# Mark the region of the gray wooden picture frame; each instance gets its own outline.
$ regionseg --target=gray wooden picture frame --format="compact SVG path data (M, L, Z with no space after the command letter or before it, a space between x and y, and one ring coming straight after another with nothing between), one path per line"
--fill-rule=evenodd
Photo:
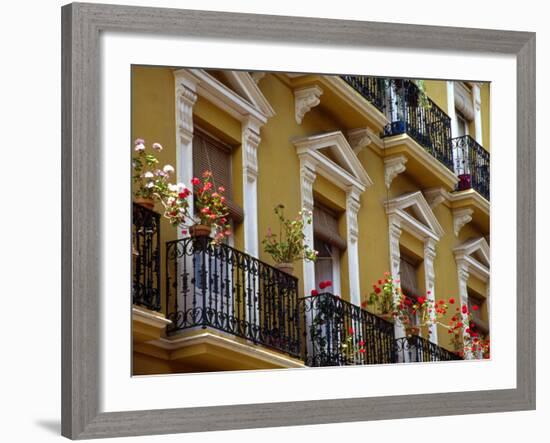
M75 439L313 424L535 409L535 33L291 17L75 3L62 7L62 380L62 435ZM99 98L100 58L99 34L104 31L163 34L231 39L307 43L361 47L368 46L508 54L517 57L517 389L292 402L105 413L99 410L100 260L101 231L100 216L101 207L100 106Z

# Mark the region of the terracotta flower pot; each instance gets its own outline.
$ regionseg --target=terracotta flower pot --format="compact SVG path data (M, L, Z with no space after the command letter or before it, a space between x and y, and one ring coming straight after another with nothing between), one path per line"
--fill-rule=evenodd
M198 224L191 226L189 230L190 231L190 235L194 237L210 237L211 233L211 227L206 225Z
M277 263L275 266L277 270L284 272L288 274L293 275L293 273L294 267L292 263Z
M137 197L134 202L148 209L152 209L151 210L154 208L155 204L154 200L149 198Z

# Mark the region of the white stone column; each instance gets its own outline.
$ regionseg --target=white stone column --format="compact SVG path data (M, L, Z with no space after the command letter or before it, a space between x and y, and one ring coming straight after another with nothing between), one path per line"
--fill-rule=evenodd
M313 186L316 176L315 165L305 159L301 159L300 173L301 181L301 204L302 208L313 212L314 203L313 192ZM304 296L309 296L312 289L315 289L315 268L313 262L304 260L303 263L303 272ZM305 243L311 248L313 248L314 241L313 224L305 224L304 227Z
M176 112L176 170L177 181L181 182L190 188L193 175L193 107L197 99L196 87L198 82L184 70L175 71L175 90L176 98L175 102ZM189 212L192 217L193 214L192 194L191 197ZM180 231L177 236L181 236Z
M402 231L399 220L393 215L389 215L389 246L391 275L395 286L400 287L400 251L399 242ZM395 336L396 338L405 337L405 329L399 320L397 320L394 326ZM397 303L400 295L397 292L394 296L394 302ZM394 282L399 279L399 284Z
M463 262L459 262L457 271L458 271L459 294L460 300L460 306L464 305L468 306L468 293L467 284L469 277L468 264ZM465 340L468 335L465 331L469 325L468 314L463 314L460 309L460 314L462 317L462 321L465 326L463 329L463 340ZM467 351L465 354L465 359L472 359L473 357L471 351Z
M359 307L361 303L360 284L359 257L358 248L358 222L357 218L360 207L360 191L353 187L347 191L346 208L347 240L348 270L349 274L350 298L351 303Z
M257 151L260 141L260 124L252 118L248 118L242 125L242 152L243 174L244 237L244 244L245 252L250 255L259 258L258 218L257 199L257 184L258 170Z
M425 239L424 246L424 262L425 280L426 294L428 299L432 302L435 308L435 278L434 263L436 255L435 245L436 243L434 239L428 237ZM436 344L438 343L437 325L434 325L431 329L431 333L429 337L432 342ZM434 323L436 318L435 309L432 309L430 316L432 323Z
M447 113L451 120L451 137L458 137L458 124L456 115L455 104L454 81L447 81Z
M481 145L483 144L482 137L482 126L481 103L480 87L476 82L472 86L472 95L474 112L475 134L475 140Z

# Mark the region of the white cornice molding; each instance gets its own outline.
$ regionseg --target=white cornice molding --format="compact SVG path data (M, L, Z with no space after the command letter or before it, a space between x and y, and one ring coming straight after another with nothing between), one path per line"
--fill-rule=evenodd
M318 172L341 188L347 191L349 187L356 187L362 192L373 183L371 179L344 136L341 131L326 133L293 139L292 143L296 147L297 153L300 158L307 158L311 163L315 164ZM348 171L319 151L324 148L332 148L335 155L349 170Z
M390 189L392 183L395 177L406 170L406 164L408 160L405 155L400 154L400 155L391 156L384 159L385 177L385 184L387 189Z
M139 321L141 323L154 327L158 329L162 329L168 325L172 324L172 321L166 318L161 314L148 311L136 306L132 306L132 316L133 320Z
M373 132L368 128L358 128L347 131L347 136L350 145L355 153L358 154L362 150L368 146L373 142Z
M322 88L316 85L312 85L306 87L298 88L294 90L295 103L295 116L297 124L301 124L306 113L310 111L314 107L320 104L320 97L323 93Z
M462 208L453 210L453 219L454 233L458 238L461 229L468 223L472 221L473 210L469 208Z
M438 241L444 235L444 231L423 195L419 190L415 192L405 194L385 202L386 212L393 220L399 220L401 227L405 229L414 236L424 241L429 238ZM410 208L418 214L417 218L405 211Z

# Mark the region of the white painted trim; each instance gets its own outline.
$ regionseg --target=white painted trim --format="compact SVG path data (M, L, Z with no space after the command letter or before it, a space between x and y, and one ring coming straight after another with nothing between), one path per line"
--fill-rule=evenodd
M451 120L451 131L452 137L458 137L458 124L455 104L454 81L446 81L447 89L447 113Z
M424 242L424 255L425 285L427 297L435 302L435 274L434 265L436 254L436 244L444 232L428 203L421 192L417 191L400 196L391 200L386 201L386 211L389 221L389 242L391 275L394 280L400 280L400 236L404 230ZM396 337L405 337L405 331L400 322L396 320L394 328ZM437 328L433 327L431 331L430 339L433 343L438 344ZM416 209L419 219L414 218L405 210L412 207ZM432 319L436 316L433 311Z
M406 226L412 235L423 240L427 237L430 237L437 241L444 233L444 231L421 191L415 191L417 192L407 193L390 200L386 200L385 205L387 214L396 214L401 220L401 224ZM419 219L415 219L404 210L409 208L415 208L418 213Z
M305 115L314 107L320 104L320 97L323 93L323 89L316 85L312 85L310 86L298 88L294 90L295 110L295 118L297 123L301 124Z
M375 137L375 135L370 128L366 127L367 128L358 128L347 131L347 138L352 149L357 154L372 143Z
M475 135L475 140L481 145L483 145L482 128L482 120L481 101L480 86L476 83L472 83L472 96L474 113Z
M248 72L242 71L225 70L221 71L229 83L238 93L242 95L266 116L269 118L274 116L275 112L271 105L259 88L256 81L251 76Z
M229 114L234 118L241 121L251 116L257 119L262 125L266 123L268 118L262 111L249 102L202 69L182 69L174 71L175 75L184 72L195 79L197 86L197 93L201 96Z
M319 167L319 173L346 191L350 187L357 187L364 190L373 183L366 171L341 131L335 131L333 132L325 133L292 139L292 142L296 148L300 158L303 156L308 157L309 161ZM332 148L335 155L349 170L348 171L318 151L324 148Z
M461 229L468 223L472 221L473 210L469 208L462 208L453 210L452 215L453 213L453 219L454 233L458 238Z
M390 189L391 184L396 177L401 173L405 172L406 168L406 164L408 160L406 156L402 154L397 155L384 158L385 180L386 189Z
M360 207L360 196L372 182L356 155L344 136L340 131L293 139L293 143L296 148L301 164L300 172L301 176L301 191L302 207L309 210L313 211L313 182L318 174L345 190L347 195L346 202L347 248L349 277L350 301L360 307L360 278L359 267L357 214ZM308 296L315 284L314 267L312 263L304 261L304 293ZM319 151L328 147L332 148L334 154L349 170L344 169ZM312 225L306 225L304 232L308 241L311 234L311 247L313 244L313 232Z

